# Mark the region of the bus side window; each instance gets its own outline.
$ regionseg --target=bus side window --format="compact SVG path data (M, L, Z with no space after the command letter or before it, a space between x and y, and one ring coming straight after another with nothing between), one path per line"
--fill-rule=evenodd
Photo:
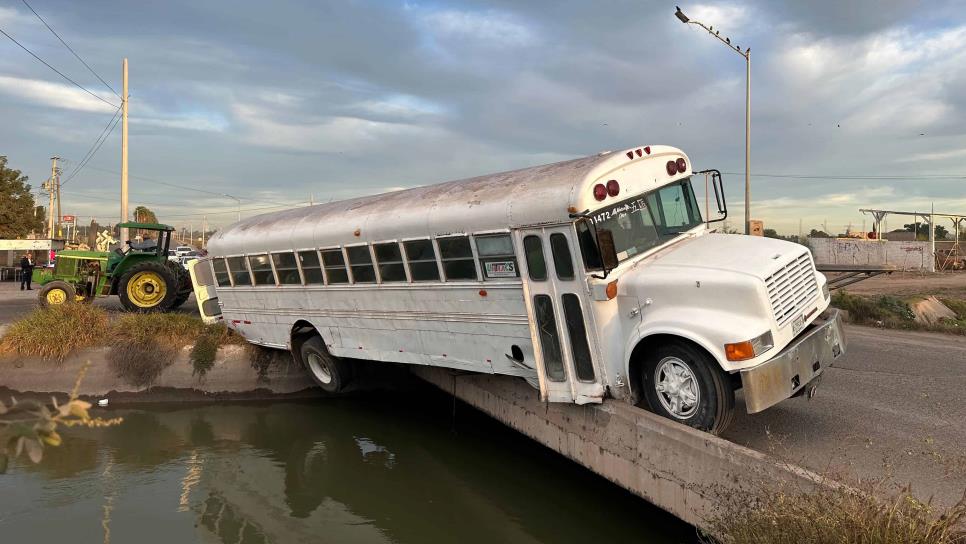
M241 256L229 257L227 259L228 268L231 275L232 285L236 287L241 286L251 286L252 284L248 269L245 262L245 258Z
M375 283L376 279L374 267L368 245L350 246L345 248L349 262L353 283Z
M317 253L313 250L298 251L298 256L304 278L306 284L323 284L323 276ZM341 251L339 254L341 259Z
M524 238L524 247L530 279L536 281L545 281L547 278L547 268L540 237L533 235L529 235Z
M276 285L275 279L270 261L267 254L260 254L258 255L252 255L248 257L253 279L255 285Z
M216 281L219 287L229 287L231 286L228 269L224 258L217 258L212 260L212 265Z
M578 241L586 270L602 270L601 258L590 222L590 220L584 219L575 224L578 236Z
M348 276L346 269L346 264L341 249L334 249L332 250L322 250L321 253L326 276L329 284L344 284L349 283Z
M574 280L574 269L568 242L565 235L558 233L554 233L550 235L550 243L554 265L558 279L563 280Z
M437 238L444 272L447 281L456 280L478 280L475 262L468 236L452 236L454 237Z
M384 282L403 282L407 281L406 274L398 242L373 244L381 280Z
M439 281L439 270L437 264L435 251L431 240L427 239L423 240L413 240L403 242L407 260L409 264L411 276L413 281Z
M275 253L271 255L280 284L285 285L300 285L302 282L297 265L295 256L293 252L287 252L283 253Z
M510 234L499 234L497 235L478 235L474 237L477 247L477 252L479 256L484 279L519 278L516 259Z

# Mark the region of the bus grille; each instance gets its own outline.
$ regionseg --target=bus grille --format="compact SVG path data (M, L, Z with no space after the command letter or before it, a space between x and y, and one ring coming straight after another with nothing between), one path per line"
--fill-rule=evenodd
M779 327L783 326L792 318L801 314L805 306L817 296L818 289L813 264L807 251L764 280L775 318Z

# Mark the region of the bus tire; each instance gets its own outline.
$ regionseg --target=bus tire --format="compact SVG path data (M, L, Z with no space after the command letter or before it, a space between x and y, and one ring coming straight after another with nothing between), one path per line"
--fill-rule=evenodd
M308 373L321 389L327 393L336 394L344 390L349 381L350 375L350 369L345 362L329 353L319 336L313 336L301 344L300 351L300 357Z
M712 357L696 346L684 343L670 343L659 346L646 356L642 367L641 382L646 402L650 410L659 415L716 435L721 434L733 421L735 406L734 391L727 376Z

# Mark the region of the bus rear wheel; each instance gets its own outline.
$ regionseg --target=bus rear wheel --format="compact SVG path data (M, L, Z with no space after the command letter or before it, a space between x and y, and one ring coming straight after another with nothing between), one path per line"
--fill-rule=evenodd
M673 343L660 346L649 354L642 365L641 380L647 405L652 412L698 429L719 435L734 421L734 391L727 376L710 356L697 347L682 343Z
M348 383L350 376L349 366L342 360L330 354L324 345L321 338L316 335L302 343L300 350L300 357L313 380L318 384L321 389L327 393L334 394L342 392Z

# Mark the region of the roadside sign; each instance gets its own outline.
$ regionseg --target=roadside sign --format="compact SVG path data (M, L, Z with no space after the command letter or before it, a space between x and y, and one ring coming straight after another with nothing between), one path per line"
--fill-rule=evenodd
M74 215L63 215L62 218L62 222L74 222L76 218Z

